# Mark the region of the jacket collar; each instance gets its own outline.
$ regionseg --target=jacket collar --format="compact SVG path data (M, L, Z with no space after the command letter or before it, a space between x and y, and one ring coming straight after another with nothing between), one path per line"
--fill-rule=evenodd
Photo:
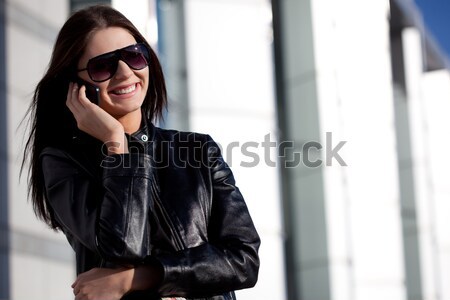
M155 134L155 127L150 120L146 118L145 114L143 112L142 117L141 125L139 130L131 134L124 133L130 145L137 147L140 149L147 148L149 143L153 142ZM98 140L80 130L76 129L73 135L73 143L81 145L94 145L96 144L100 146L101 144Z
M155 132L154 127L154 126L151 121L147 119L143 112L141 126L139 130L134 133L130 135L126 134L127 137L129 142L137 142L143 145L144 146L148 143L153 141Z

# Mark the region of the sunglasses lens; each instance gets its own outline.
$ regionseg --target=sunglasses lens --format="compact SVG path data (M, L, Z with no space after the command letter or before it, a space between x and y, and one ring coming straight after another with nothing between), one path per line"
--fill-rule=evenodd
M138 70L145 68L148 64L148 59L145 57L148 57L148 53L144 45L140 44L138 44L124 49L121 53L122 58L127 65L133 69Z
M115 71L117 64L117 59L113 56L109 56L111 57L99 57L96 59L91 60L88 65L88 72L92 80L97 81L103 81L108 79L111 78Z

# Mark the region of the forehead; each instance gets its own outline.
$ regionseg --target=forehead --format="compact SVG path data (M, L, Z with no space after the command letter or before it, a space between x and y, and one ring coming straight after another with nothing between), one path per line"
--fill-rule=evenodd
M135 38L130 34L128 30L120 27L110 27L102 29L95 32L92 36L88 42L83 55L80 60L80 64L84 62L95 56L121 48L125 47L132 44L136 43Z

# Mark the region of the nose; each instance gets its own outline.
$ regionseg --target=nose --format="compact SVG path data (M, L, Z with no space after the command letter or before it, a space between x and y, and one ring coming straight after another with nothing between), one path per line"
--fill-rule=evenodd
M124 79L128 78L133 74L133 70L124 62L121 60L119 60L118 63L117 69L115 73L114 78L119 79Z

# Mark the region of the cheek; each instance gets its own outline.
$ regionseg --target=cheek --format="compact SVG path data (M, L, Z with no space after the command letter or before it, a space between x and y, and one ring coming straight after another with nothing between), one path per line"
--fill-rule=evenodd
M143 89L144 87L146 91L147 90L149 83L149 69L147 66L146 68L140 71L139 72L137 75L141 80L143 83Z
M103 102L108 99L109 99L109 96L107 91L106 88L100 88L100 97L102 101L103 99Z
M148 70L147 72L143 74L139 74L142 76L139 76L141 80L141 85L143 98L142 101L143 101L148 92L149 86L149 81Z
M106 108L111 101L107 90L108 85L103 82L96 85L100 88L100 104L99 106L104 109Z
M146 81L145 82L143 88L143 93L146 94L147 94L149 88L149 84L148 80Z

